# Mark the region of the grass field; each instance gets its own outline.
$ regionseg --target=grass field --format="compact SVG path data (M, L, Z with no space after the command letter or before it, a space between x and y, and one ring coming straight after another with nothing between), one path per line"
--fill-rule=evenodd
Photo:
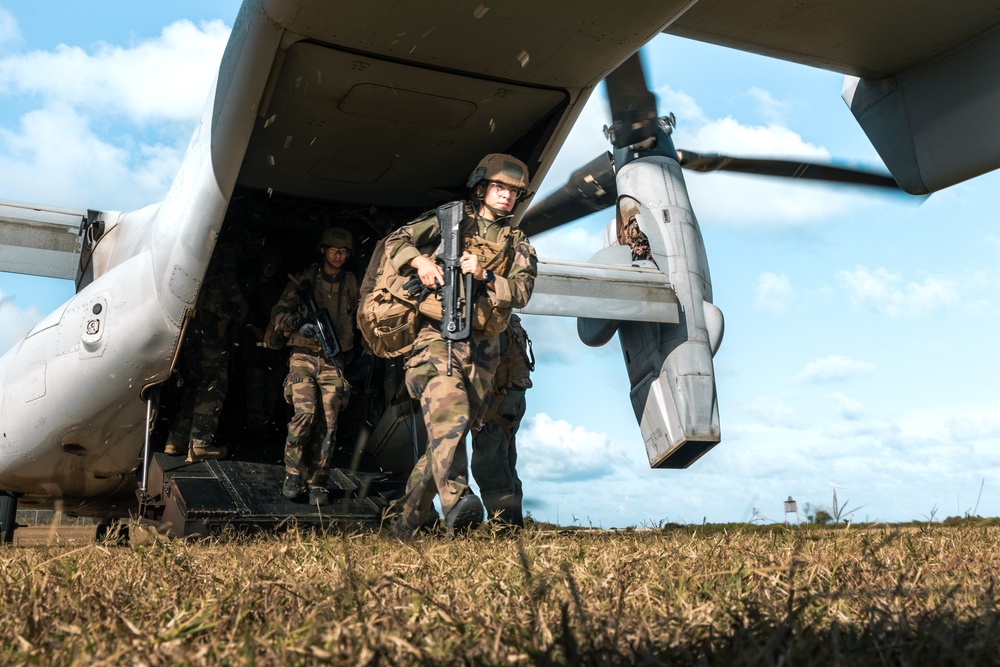
M563 532L532 530L513 537L485 532L457 539L431 535L407 543L377 534L320 534L293 532L265 538L226 537L195 543L168 540L153 533L135 534L128 548L74 541L0 547L0 664L282 664L352 664L947 665L997 664L1000 659L1000 617L997 582L1000 526L967 520L953 525L816 528L812 527L708 526L620 532Z

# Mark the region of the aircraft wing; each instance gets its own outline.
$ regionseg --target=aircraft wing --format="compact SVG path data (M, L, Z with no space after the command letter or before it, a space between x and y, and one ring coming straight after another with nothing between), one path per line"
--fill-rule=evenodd
M700 0L667 29L666 33L865 78L876 79L892 75L932 58L937 57L995 28L1000 22L1000 4L978 0L968 0L958 3L943 3L931 0L840 0L836 2L802 2L798 0L760 0L750 3L733 0Z
M665 274L656 269L624 265L567 262L539 259L535 290L529 303L521 312L528 314L635 321L644 322L679 323L679 314L676 295Z
M842 96L901 187L913 194L933 192L1000 167L1000 136L993 129L1000 106L1000 70L994 64L1000 60L1000 5L982 0L947 3L925 0L841 0L837 2L801 2L797 0L761 0L750 3L734 0L700 0L664 31L670 34L848 74Z
M83 231L88 219L88 211L51 207L33 206L0 200L0 271L73 280L77 278L84 241Z

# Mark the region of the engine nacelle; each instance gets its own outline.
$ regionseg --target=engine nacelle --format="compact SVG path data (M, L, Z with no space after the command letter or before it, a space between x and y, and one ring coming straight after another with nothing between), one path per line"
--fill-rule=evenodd
M713 303L707 259L701 234L689 200L680 167L676 160L661 153L632 159L618 169L618 225L636 224L648 241L651 259L667 276L675 292L681 320L676 324L640 322L621 322L618 332L631 384L630 398L643 435L651 467L686 468L721 440L717 397L712 358L721 343L724 328L722 313ZM669 143L669 136L660 136L659 141Z

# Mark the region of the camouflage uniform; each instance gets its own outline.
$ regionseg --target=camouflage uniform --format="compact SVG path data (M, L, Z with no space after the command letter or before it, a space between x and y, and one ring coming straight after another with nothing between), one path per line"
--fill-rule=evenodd
M508 329L500 334L501 358L495 375L493 390L481 427L473 433L471 465L472 473L480 489L489 518L496 518L500 523L523 526L522 502L523 497L522 484L516 472L516 434L525 412L525 391L532 386L529 374L533 368L533 357L530 351L530 342L517 315L511 315Z
M164 450L172 455L188 452L189 461L225 456L225 449L214 447L214 438L227 392L232 322L242 322L247 314L248 307L239 285L236 269L238 251L233 245L223 245L210 262L196 307L196 312L189 324L183 351L184 383L183 395Z
M298 275L286 288L281 298L272 310L272 320L269 332L286 340L291 351L288 374L284 384L284 398L295 410L289 423L284 454L286 473L301 476L310 489L325 488L335 442L338 412L349 402L350 386L345 376L345 367L353 348L353 324L359 292L356 276L343 269L332 279L324 274L321 265L315 263ZM309 280L318 307L328 310L342 352L333 362L324 358L318 338L307 338L294 329L306 311L296 285L303 280ZM275 346L275 340L268 340L269 346Z
M467 433L482 411L500 356L499 338L474 331L470 339L453 343L451 377L447 376L447 342L440 334L438 322L426 321L420 328L412 355L406 362L406 384L411 397L420 401L428 437L426 451L417 462L408 480L403 498L401 523L404 529L415 529L434 513L432 505L434 494L438 493L445 518L468 489L467 458L464 441ZM509 261L505 270L498 273L487 295L497 308L520 308L528 303L537 273L537 262L534 250L523 233L512 231L505 220L493 222L472 214L468 207L462 225L464 246L475 254L477 245L504 242L502 249ZM436 215L430 213L398 230L386 239L386 253L397 272L407 271L411 260L421 254L420 248L434 248L440 241L440 226Z

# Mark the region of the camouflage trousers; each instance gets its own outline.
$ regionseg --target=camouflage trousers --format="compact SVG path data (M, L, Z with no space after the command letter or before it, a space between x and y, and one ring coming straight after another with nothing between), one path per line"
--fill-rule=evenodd
M490 518L496 518L502 523L523 526L522 501L523 497L522 484L516 472L517 453L516 448L516 434L526 409L525 388L511 387L503 394L497 396L493 399L499 402L492 418L486 420L481 428L474 432L472 442L471 469L473 476L481 491L483 502Z
M225 337L214 335L214 331L206 332L194 327L185 346L185 371L183 392L180 405L167 440L181 453L190 447L206 448L212 445L228 389L229 347Z
M442 510L445 517L468 488L467 461L465 439L470 427L482 413L486 394L490 386L499 361L499 341L497 336L483 338L474 334L470 340L453 342L451 377L447 375L447 342L440 336L437 323L426 323L418 334L412 355L406 364L406 384L411 397L420 401L427 434L426 450L417 462L408 479L404 496L400 501L404 526L418 528L433 511L434 494L439 494Z
M349 402L350 386L339 367L328 362L320 356L302 352L293 352L289 360L289 371L284 384L284 398L295 410L289 423L284 455L286 472L301 475L309 487L322 486L326 484L335 444L338 412Z

